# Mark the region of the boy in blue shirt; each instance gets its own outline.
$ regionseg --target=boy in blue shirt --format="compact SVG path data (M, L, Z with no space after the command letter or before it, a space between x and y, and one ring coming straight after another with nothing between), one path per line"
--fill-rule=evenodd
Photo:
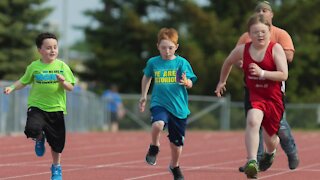
M166 126L168 129L168 137L170 141L171 155L171 162L169 166L169 170L173 175L175 180L183 180L184 178L179 167L179 161L184 143L185 131L187 122L187 118L190 113L188 106L188 94L187 89L191 88L197 79L189 62L184 58L175 54L175 52L178 48L178 34L176 30L172 28L162 28L158 34L158 40L157 47L160 53L160 56L156 56L149 59L145 68L141 86L142 93L139 103L140 110L142 113L145 109L147 95L152 79L154 79L154 83L152 93L150 109L152 115L151 119L152 125L152 129L151 133L152 139L146 158L146 162L151 165L156 165L156 157L159 151L160 141L160 133Z

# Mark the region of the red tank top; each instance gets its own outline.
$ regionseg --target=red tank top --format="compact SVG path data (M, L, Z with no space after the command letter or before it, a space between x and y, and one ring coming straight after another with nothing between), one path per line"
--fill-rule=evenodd
M250 63L255 63L261 68L264 70L271 71L276 71L276 65L275 65L272 53L272 49L275 44L274 42L270 42L266 50L263 60L259 62L254 61L249 52L249 49L252 43L250 42L245 44L245 47L243 57L243 67L245 82L247 89L249 93L249 101L255 101L270 100L278 102L282 104L283 103L282 99L283 95L281 91L281 82L279 82L268 80L251 75L248 68Z

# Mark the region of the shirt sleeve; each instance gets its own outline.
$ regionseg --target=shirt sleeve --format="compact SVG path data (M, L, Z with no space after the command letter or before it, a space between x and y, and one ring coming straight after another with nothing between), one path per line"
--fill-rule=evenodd
M32 83L33 79L33 74L31 70L32 69L30 64L26 69L25 73L24 74L19 80L21 83L25 85L28 84Z
M75 83L75 78L70 68L67 64L63 63L64 75L66 81L69 82L74 85Z
M152 64L150 60L149 59L146 65L146 66L143 71L145 75L145 76L149 77L153 77L154 73L153 75L152 68Z
M197 80L197 76L195 75L193 70L189 62L187 61L186 60L182 69L182 73L185 72L186 72L186 77L192 81L192 83L195 83Z
M284 50L288 50L295 51L292 39L290 35L284 30L280 29L279 31L278 38L278 43L282 46Z
M244 44L250 42L251 42L251 40L249 36L248 32L244 33L240 36L240 37L237 43L237 45Z

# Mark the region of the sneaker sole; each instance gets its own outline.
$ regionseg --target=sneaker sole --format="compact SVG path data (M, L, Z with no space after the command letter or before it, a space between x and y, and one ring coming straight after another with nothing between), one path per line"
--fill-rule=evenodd
M44 154L37 154L36 152L36 156L39 157L43 157L45 153L45 149L43 153Z
M156 162L152 163L152 162L147 161L147 159L145 159L145 162L150 165L155 166L156 164Z
M296 169L299 165L299 160L295 160L295 162L293 162L289 163L289 169L292 170Z

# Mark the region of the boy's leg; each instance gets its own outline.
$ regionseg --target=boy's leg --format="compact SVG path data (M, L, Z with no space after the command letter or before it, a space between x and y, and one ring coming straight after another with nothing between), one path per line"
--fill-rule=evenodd
M280 122L284 112L284 107L282 103L279 103L270 101L266 103L266 107L268 107L266 110L264 121L263 120L262 125L264 130L263 132L264 140L266 148L266 152L265 152L263 157L260 161L259 163L259 167L260 171L265 171L269 168L270 168L274 160L276 149L278 145L280 140L277 134L278 131L280 127Z
M145 159L148 164L152 165L156 165L156 159L159 152L160 140L161 131L163 130L165 124L164 121L160 121L160 120L152 123L151 137L151 141L152 141L149 147L149 149L146 155L146 157Z
M46 112L47 123L46 126L45 131L48 143L50 145L51 149L52 160L51 173L52 173L51 180L62 180L62 169L60 164L61 160L61 153L62 153L65 146L66 131L65 127L65 123L64 116L62 111L58 111L60 112Z
M151 165L156 165L156 159L159 152L160 140L161 131L163 130L165 126L168 121L168 117L169 115L165 108L158 106L151 108L152 119L151 120L152 125L151 136L151 143L149 147L148 151L145 158L146 162Z
M182 153L182 148L184 144L185 135L186 123L187 119L179 119L172 115L170 115L170 119L168 122L168 133L169 131L168 137L170 142L171 154L171 161L169 166L169 170L172 174L173 175L175 180L182 180L185 178L184 177L181 171L179 164L180 157Z
M292 135L290 126L289 125L286 120L286 113L284 113L283 116L282 120L280 122L280 127L278 133L278 135L280 139L280 143L282 148L285 152L287 154L289 167L292 170L297 168L299 164L299 160L296 146L295 141Z
M45 137L43 131L43 129L45 125L45 117L42 110L39 109L35 107L29 107L27 113L27 119L24 133L28 137L26 138L31 138L35 140L35 151L36 155L40 157L44 155L45 151Z
M151 141L152 141L151 145L154 145L159 147L160 145L160 140L161 132L163 129L165 125L165 122L161 120L157 121L152 124L151 137Z
M262 159L264 151L264 147L263 134L262 128L260 126L259 135L259 143L257 155L257 162L258 164L261 159ZM247 165L247 163L245 164L244 165L239 167L239 171L242 172L244 172L245 168Z
M51 150L52 160L52 164L57 165L59 165L61 162L61 153L53 152L55 151Z
M182 146L176 146L175 144L171 143L170 142L171 154L171 161L170 166L173 167L178 167L179 165L179 161L182 151Z
M259 143L257 155L257 162L259 162L262 158L264 151L264 143L263 132L262 127L260 127L259 132Z
M247 157L250 161L251 159L255 160L257 159L257 155L259 143L259 131L261 124L263 116L263 112L261 110L257 109L252 109L248 111L246 127L245 134L245 141L247 152Z
M62 169L60 164L61 160L61 153L54 152L52 149L51 151L53 162L51 168L52 175L51 180L62 180Z
M54 152L52 149L51 151L53 162L51 168L52 175L51 180L62 180L62 169L60 164L61 160L61 153Z
M269 168L270 168L273 163L275 157L276 149L279 143L279 137L275 134L272 136L270 137L264 130L264 141L266 144L266 151L263 156L259 163L259 167L260 171L265 171Z
M257 158L257 154L259 143L259 131L264 114L261 110L257 109L250 109L247 114L247 118L245 134L245 141L247 152L247 158L248 160L244 169L244 171L248 178L257 178L258 171Z

